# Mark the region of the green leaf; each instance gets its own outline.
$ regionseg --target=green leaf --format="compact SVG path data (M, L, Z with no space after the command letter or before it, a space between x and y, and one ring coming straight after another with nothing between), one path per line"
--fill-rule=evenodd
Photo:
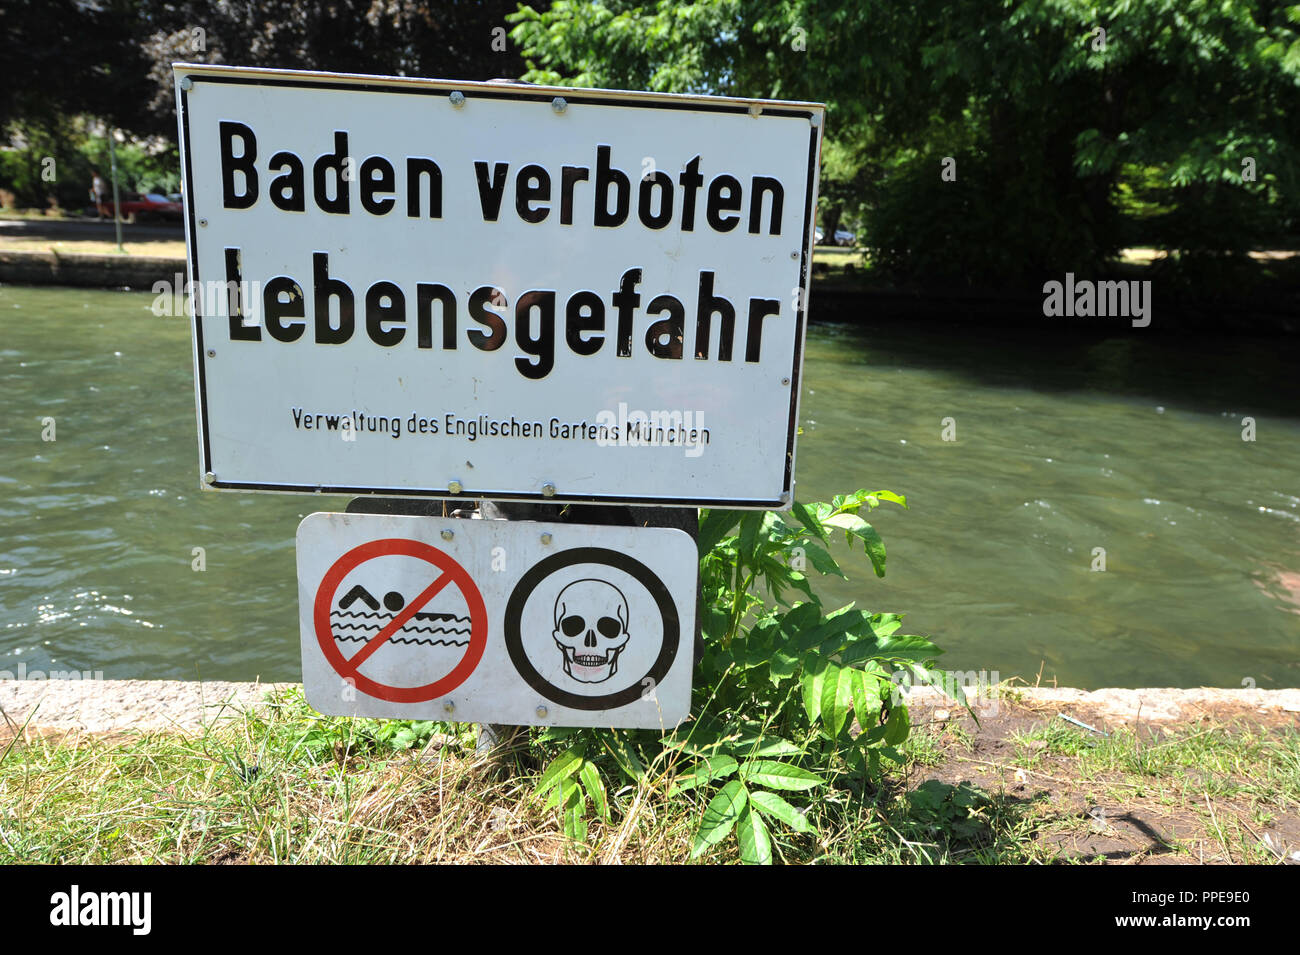
M902 705L896 705L890 711L885 727L884 742L890 746L901 744L907 737L910 727L910 722L906 706Z
M844 530L847 534L851 534L861 527L867 524L865 520L853 513L838 513L825 519L824 525Z
M744 512L727 510L709 509L701 512L698 536L698 551L701 556L707 556L719 542L729 535L743 516Z
M822 679L822 687L820 711L824 727L830 739L834 740L839 736L847 721L852 695L852 686L856 679L854 670L828 664Z
M716 755L702 759L696 763L674 781L671 792L683 791L696 788L714 780L724 778L735 772L739 765L736 759L727 755Z
M792 513L801 524L825 543L828 539L826 533L819 518L803 504L796 501L792 507Z
M888 490L881 490L874 493L874 497L894 503L898 504L904 508L908 507L905 496Z
M580 772L580 777L587 794L591 799L597 813L601 819L608 820L609 814L606 791L603 780L598 769L592 762L584 760Z
M578 842L586 842L588 828L585 813L585 802L580 789L574 781L568 780L572 787L573 793L566 802L563 815L565 834L572 840Z
M732 831L741 812L748 804L748 796L742 783L738 779L733 779L723 786L706 807L694 840L691 857L696 859L709 848L721 841Z
M822 610L818 603L810 601L799 604L778 618L781 632L787 636L794 638L814 625L821 619Z
M884 745L873 751L888 758L899 765L906 765L906 759L901 752L892 746Z
M870 728L870 724L876 721L881 708L879 693L881 682L880 677L855 669L850 670L855 675L851 683L851 691L856 718L861 729L866 730Z
M557 807L568 808L568 806L581 798L581 790L576 781L566 777L559 780L553 787L543 807L544 811Z
M769 663L769 675L773 684L778 686L781 681L788 679L794 675L798 665L798 657L787 649L778 648L774 651Z
M664 749L676 750L688 755L704 757L717 754L722 747L734 738L734 732L730 732L724 724L707 714L703 714L694 721L682 724L674 733L663 740Z
M874 614L870 619L871 628L876 636L886 636L895 632L901 627L902 615L893 613Z
M801 754L804 750L794 742L778 736L765 735L758 731L742 732L732 745L732 750L751 758L763 756L788 756Z
M827 665L826 661L816 657L808 663L801 681L802 695L805 711L810 722L814 722L818 720L821 714L821 706L823 686Z
M808 833L813 831L812 825L808 821L805 815L777 794L764 790L752 790L749 795L751 805L766 815L779 820L797 832Z
M816 649L822 656L829 656L838 652L846 641L842 639L845 634L863 629L870 629L868 615L854 608L852 603L835 611L822 620L818 625L809 629L799 636L797 646L803 651Z
M873 566L873 570L878 577L884 577L886 560L885 545L878 532L866 521L852 513L840 513L824 521L827 525L840 528L845 531L846 541L850 541L853 536L860 538L864 544L865 550Z
M758 511L747 513L741 518L739 532L738 556L742 563L752 565L757 548L760 529L763 525L765 512Z
M710 605L705 607L701 620L701 628L705 637L714 642L720 641L729 629L731 621L730 613L719 607Z
M773 789L793 791L809 790L824 783L823 777L806 769L784 762L771 760L754 760L742 764L740 768L741 778L747 782Z
M772 861L771 844L767 828L760 815L747 805L741 813L737 821L737 836L742 862L749 864L771 865Z
M875 573L877 577L884 578L886 571L886 551L884 542L880 535L871 525L864 522L864 526L853 532L863 540L866 552L871 562Z
M838 564L827 550L815 543L809 542L800 545L816 570L824 575L833 575L844 579L848 579Z
M613 756L622 771L629 777L638 782L643 781L647 775L643 764L630 740L621 732L616 730L602 741Z
M847 665L854 664L871 659L893 659L925 663L942 654L942 650L925 637L914 635L882 636L877 634L875 639L864 639L853 643L839 655L840 663Z
M535 790L539 795L579 770L582 764L585 750L584 744L575 744L555 759L547 768L539 779Z

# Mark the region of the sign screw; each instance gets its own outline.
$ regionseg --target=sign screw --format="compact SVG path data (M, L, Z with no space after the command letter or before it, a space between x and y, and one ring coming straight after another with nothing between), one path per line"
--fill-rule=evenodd
M556 486L552 483L547 483L543 484L542 491L544 497L553 497L556 493Z
M799 252L793 250L790 254L791 259L796 261L799 257Z
M216 354L215 349L209 349L207 352L207 356L210 358L215 358Z
M538 706L535 711L538 718L545 718L548 713L547 707L543 706Z
M200 227L206 227L208 224L208 220L205 218L201 218L197 221Z
M462 91L452 91L449 96L449 101L452 106L456 108L462 108L465 102L465 97Z
M453 713L455 709L455 705L453 701L447 700L443 705L443 711L448 714Z
M541 542L545 545L549 545L552 541L552 536L549 532L541 534Z
M189 91L193 89L193 82L190 76L185 76L180 81L180 88L184 91Z
M205 473L204 478L205 482L209 484L213 484L216 480L216 476L214 472L209 471Z
M441 536L443 540L447 541L451 541L454 537L454 532L449 529L445 529L441 531Z
M790 378L786 377L781 379L781 384L784 386L789 386L791 382Z
M462 483L456 480L451 480L448 485L448 491L452 494L460 494L463 489Z
M562 97L555 97L551 103L552 108L555 113L560 114L564 113L567 108L567 101Z

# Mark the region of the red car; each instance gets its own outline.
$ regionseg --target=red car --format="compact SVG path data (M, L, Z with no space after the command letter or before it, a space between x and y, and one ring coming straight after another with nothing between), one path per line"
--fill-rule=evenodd
M155 219L180 221L184 210L182 204L157 193L140 194L127 192L119 195L118 207L123 221L134 222ZM99 209L101 215L111 219L113 211L113 203L110 195Z

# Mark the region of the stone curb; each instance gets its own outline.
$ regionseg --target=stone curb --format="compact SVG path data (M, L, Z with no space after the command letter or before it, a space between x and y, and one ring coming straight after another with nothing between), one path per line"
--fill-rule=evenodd
M109 288L129 287L150 290L156 282L166 282L175 287L177 274L186 275L185 259L131 255L108 255L92 253L59 253L48 251L0 249L0 283L11 284Z
M267 684L211 681L87 680L0 680L0 708L9 721L20 726L30 718L31 725L47 729L70 729L88 732L167 731L191 732L214 720L235 718L248 709L261 707L270 692L300 686L291 682ZM1285 718L1290 713L1300 725L1300 689L1264 690L1260 689L1162 688L1080 690L1069 688L1002 688L1002 697L1021 704L1073 708L1120 723L1158 723L1190 720L1222 707ZM931 687L923 687L908 692L908 704L929 709L942 706L957 714L961 709ZM977 707L990 704L987 699L970 701Z
M216 719L237 717L248 709L261 706L270 692L300 685L287 683L270 684L211 681L85 680L0 680L0 707L8 721L20 726L30 718L30 725L48 729L75 729L90 732L109 732L129 730L191 732ZM7 721L0 717L0 728Z

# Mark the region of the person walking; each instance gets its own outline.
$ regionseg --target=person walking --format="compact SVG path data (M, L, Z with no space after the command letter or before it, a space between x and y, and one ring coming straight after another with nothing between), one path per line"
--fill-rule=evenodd
M97 213L97 218L102 219L109 215L107 208L107 199L108 185L97 169L92 169L92 186L91 190Z

